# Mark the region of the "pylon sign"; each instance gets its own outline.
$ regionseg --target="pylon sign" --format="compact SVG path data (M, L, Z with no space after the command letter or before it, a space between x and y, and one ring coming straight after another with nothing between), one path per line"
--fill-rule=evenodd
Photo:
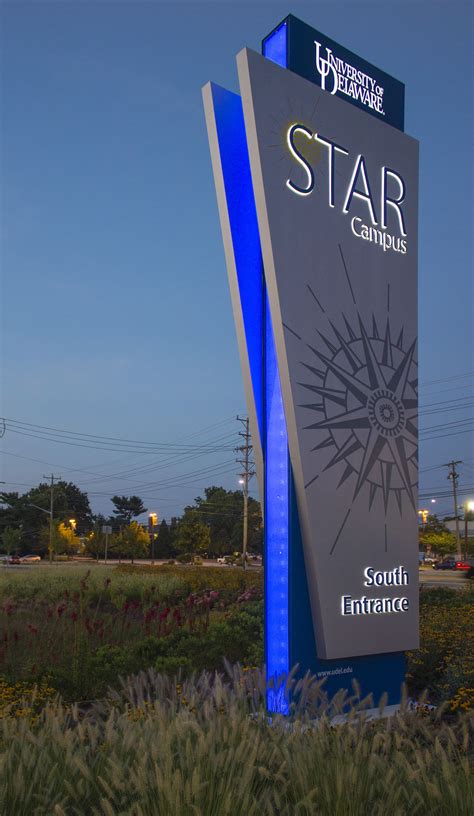
M287 69L287 51L275 61L245 49L237 57L241 97L210 84L203 90L225 249L265 515L265 615L267 678L286 674L295 663L327 679L328 690L349 686L353 678L376 697L388 691L389 703L397 704L404 673L404 650L418 646L417 435L417 294L418 142L364 108ZM269 693L269 707L285 711L288 702L282 691ZM330 49L336 65L347 73L347 65Z

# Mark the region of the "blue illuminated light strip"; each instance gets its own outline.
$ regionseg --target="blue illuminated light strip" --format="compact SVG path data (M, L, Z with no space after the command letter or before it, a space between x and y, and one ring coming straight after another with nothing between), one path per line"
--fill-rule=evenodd
M253 393L261 441L263 437L263 380L262 357L263 315L263 273L260 242L241 98L236 94L212 83L211 85L222 172L236 268Z
M289 486L288 441L279 373L268 299L266 297L265 324L265 424L264 447L265 475L265 610L266 630L265 653L267 679L274 687L267 690L267 708L272 712L288 713L288 703L284 683L278 687L278 678L286 679L289 669Z
M280 25L269 35L263 40L262 47L262 55L283 67L287 68L287 40L288 30L286 21L285 21Z
M265 295L266 312L265 329L265 435L264 440L265 486L265 606L266 634L265 655L267 670L267 683L273 681L275 688L267 691L267 708L271 711L287 714L290 707L284 686L276 687L277 677L288 675L290 667L289 608L289 546L290 542L289 515L290 471L289 467L288 438L268 299ZM262 42L262 52L264 56L283 67L287 67L287 25L285 21Z
M288 675L289 670L289 617L288 596L289 520L288 444L282 397L269 308L265 293L260 242L241 98L212 83L212 95L228 214L231 232L252 384L264 457L265 561L265 645L267 680L275 682L275 678ZM271 712L288 713L288 704L284 686L278 691L269 690L266 705Z

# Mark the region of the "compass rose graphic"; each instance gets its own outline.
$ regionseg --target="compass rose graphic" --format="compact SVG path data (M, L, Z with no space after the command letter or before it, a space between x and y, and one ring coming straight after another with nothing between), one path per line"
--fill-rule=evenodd
M395 343L392 338L389 314L382 337L373 316L371 329L367 329L359 313L357 319L352 326L343 315L344 328L329 320L334 338L318 333L325 346L324 352L311 345L307 345L313 356L311 363L301 361L306 371L312 376L298 385L318 396L319 402L300 405L321 417L304 427L319 439L311 450L316 452L331 447L332 455L323 472L338 466L342 471L337 488L352 477L354 483L353 502L359 495L364 485L369 484L369 511L377 494L381 493L386 514L391 496L395 499L402 515L403 497L407 497L412 508L416 511L415 490L417 483L417 367L414 357L416 339L405 348L402 329ZM306 488L320 476L319 472L307 483Z

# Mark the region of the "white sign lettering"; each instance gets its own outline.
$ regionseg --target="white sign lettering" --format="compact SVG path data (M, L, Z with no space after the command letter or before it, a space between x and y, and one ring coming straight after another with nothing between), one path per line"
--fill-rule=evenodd
M366 224L359 216L353 216L350 223L352 233L355 237L381 246L384 252L389 250L406 255L407 249L405 221L402 205L405 199L406 190L404 181L400 174L385 165L380 171L379 197L374 195L364 156L360 154L355 158L342 205L342 214L349 214L354 199L361 201L367 206L367 214L370 224ZM342 146L313 131L301 123L294 123L289 128L286 135L287 146L293 158L306 177L303 184L298 184L289 177L286 182L287 189L300 196L310 196L315 188L315 173L310 163L303 153L305 143L314 140L327 148L328 162L328 204L332 209L336 206L335 191L336 155L348 157L350 152ZM395 235L387 231L390 213L391 228L395 227L399 235ZM336 171L341 172L341 160ZM300 148L295 143L298 136Z
M341 600L341 615L363 615L399 613L409 611L409 599L405 597L393 597L369 598L364 595L358 599L353 599L351 595L342 595ZM409 584L409 574L405 567L401 565L391 570L383 571L368 567L364 569L364 586L368 587L379 586L405 586Z
M326 54L323 57L321 43L314 41L316 47L315 58L316 68L321 78L321 88L334 95L339 91L384 116L383 101L384 88L378 85L374 79L333 54L332 50L326 46L325 50Z

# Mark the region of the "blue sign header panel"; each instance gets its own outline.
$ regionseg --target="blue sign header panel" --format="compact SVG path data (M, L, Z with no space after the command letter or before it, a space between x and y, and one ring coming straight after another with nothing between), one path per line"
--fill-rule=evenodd
M292 15L291 14L263 40L262 52L268 58L309 80L328 92L347 101L399 130L404 131L404 102L405 88L404 84Z

